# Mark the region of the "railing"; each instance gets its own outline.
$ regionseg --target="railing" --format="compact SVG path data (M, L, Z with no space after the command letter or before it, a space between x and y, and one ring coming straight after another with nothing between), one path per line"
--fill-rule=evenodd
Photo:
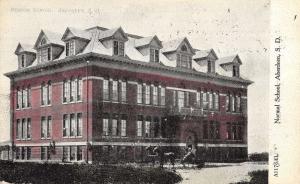
M170 115L188 116L190 116L206 117L207 116L207 112L202 109L190 108L184 107L178 108L180 107L174 107L170 109Z

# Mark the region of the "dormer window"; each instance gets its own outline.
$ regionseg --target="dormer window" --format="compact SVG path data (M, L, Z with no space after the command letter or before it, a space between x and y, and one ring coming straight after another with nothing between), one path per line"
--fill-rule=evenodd
M150 62L160 63L159 62L159 50L157 49L152 49L151 47L150 52Z
M41 46L46 44L47 42L45 38L43 38L40 43Z
M75 55L75 41L73 40L69 40L71 41L66 42L66 56L70 56Z
M208 60L207 63L207 72L210 73L212 72L212 65L211 61Z
M23 53L21 56L21 67L24 68L25 66L25 55Z
M113 41L113 55L120 56L124 56L124 42L120 41Z
M181 51L187 52L187 48L184 44L181 48Z
M40 62L44 62L51 61L51 47L47 47L45 48L41 48L38 52L38 61Z
M177 61L177 65L178 67L187 68L191 68L191 65L192 57L188 55L184 54L177 54L176 57Z
M233 66L233 77L239 77L239 67L234 65Z

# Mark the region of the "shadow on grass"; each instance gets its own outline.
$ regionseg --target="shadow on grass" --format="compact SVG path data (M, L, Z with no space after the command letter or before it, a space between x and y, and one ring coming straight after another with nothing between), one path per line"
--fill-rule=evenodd
M70 183L131 183L135 184L140 183L155 183L169 184L178 183L182 180L181 176L173 172L165 170L158 168L136 168L129 166L118 166L100 165L78 164L51 164L25 163L21 163L5 161L0 161L0 181L4 181L12 183L33 183L31 184L39 183L43 183L47 184L52 183L61 183L59 184Z
M251 178L249 182L245 181L243 181L235 183L233 184L268 184L268 170L259 170L257 171L253 171L248 173Z

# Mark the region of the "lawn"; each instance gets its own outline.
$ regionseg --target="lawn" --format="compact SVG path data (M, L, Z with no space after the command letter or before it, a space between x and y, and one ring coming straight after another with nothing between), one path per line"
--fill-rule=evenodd
M104 165L82 164L51 164L27 163L23 163L4 161L0 161L0 181L4 181L12 183L62 183L110 183L154 183L171 184L180 182L182 180L181 176L173 172L166 170L158 168L137 168L129 166L114 166Z

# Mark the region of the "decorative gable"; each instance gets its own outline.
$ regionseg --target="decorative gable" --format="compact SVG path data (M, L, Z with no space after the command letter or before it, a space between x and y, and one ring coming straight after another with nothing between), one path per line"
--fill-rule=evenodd
M125 56L124 48L125 46L125 42L129 40L128 39L127 35L120 26L119 28L111 29L104 31L100 32L98 39L103 44L105 48L109 50L109 52L116 56Z
M76 28L68 27L63 35L62 39L61 40L65 42L65 52L66 56L78 55L77 54L81 52L82 52L89 42L91 38L90 37L90 33L84 30L81 30Z
M58 58L63 51L64 47L64 43L61 40L61 36L60 34L49 31L41 30L41 31L35 43L34 48L36 51L37 49L37 57L38 63L41 63L54 60Z
M176 61L176 66L178 67L191 69L192 67L192 57L195 53L194 49L193 48L187 39L188 38L181 38L181 39L169 41L170 42L163 42L163 45L162 52L168 59L172 61Z
M207 50L198 50L197 48L196 53L193 57L193 58L198 65L203 68L203 71L206 71L208 73L215 73L215 62L218 58L216 54L213 49Z
M35 51L32 46L25 44L23 44L19 43L15 51L15 53L18 57L18 67L19 69L27 67L31 65L34 61L36 57L36 55Z
M226 71L232 72L232 77L239 77L240 75L240 70L239 68L241 64L242 66L242 63L240 57L237 55L233 55L235 56L230 56L218 59L216 62Z

